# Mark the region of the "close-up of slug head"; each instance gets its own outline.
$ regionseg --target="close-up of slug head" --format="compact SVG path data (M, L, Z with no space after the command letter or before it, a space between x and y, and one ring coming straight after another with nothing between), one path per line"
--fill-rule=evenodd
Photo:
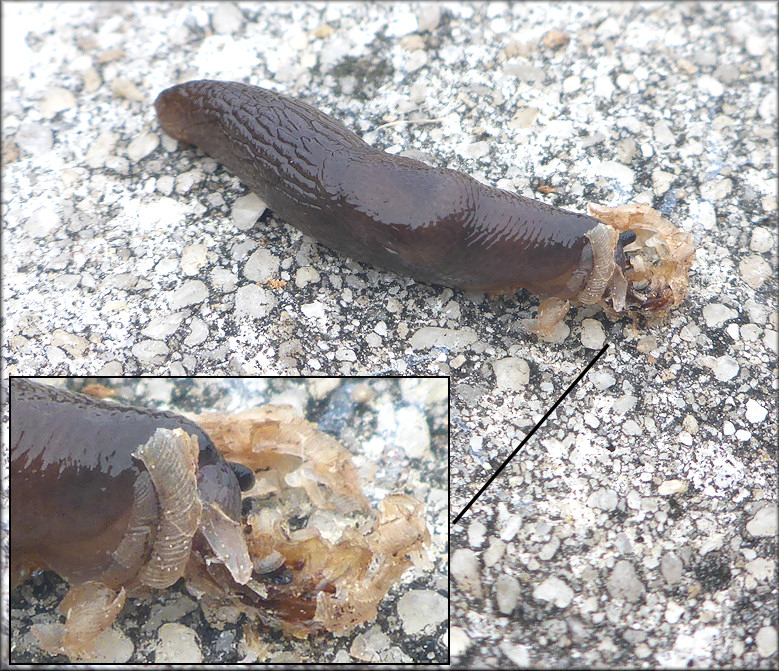
M67 391L23 379L11 381L11 483L12 573L18 582L34 568L50 568L72 582L99 579L110 585L132 588L169 586L183 574L193 536L200 533L215 556L243 541L235 532L240 522L241 490L235 474L203 430L175 413L140 409ZM245 579L248 560L229 564L237 579ZM192 502L183 510L179 510L180 501ZM110 499L100 495L104 491L112 491Z
M129 406L68 391L16 377L11 380L10 527L12 584L22 583L36 569L50 569L74 586L66 605L72 613L70 628L57 626L35 630L46 648L78 655L89 648L91 641L120 610L126 595L143 595L151 589L166 589L186 574L195 555L204 563L220 563L234 582L248 582L252 568L241 526L241 491L236 469L246 487L252 486L243 467L228 464L205 432L193 422L177 414Z
M410 563L406 554L419 554L429 538L418 502L404 495L387 496L377 512L369 509L349 454L341 445L286 408L267 406L242 415L202 415L192 419L170 412L139 408L68 391L17 377L11 380L10 519L11 573L14 586L28 579L34 570L50 569L72 585L59 610L68 617L65 624L34 625L33 631L45 651L86 660L97 636L111 625L129 596L145 596L153 589L167 589L183 577L188 591L217 609L228 604L261 624L278 627L299 638L318 631L342 631L376 615L376 605ZM310 514L318 508L342 515L359 512L364 518L359 531L348 525L340 542L329 542L313 527L290 532L285 519ZM292 504L286 516L280 511Z
M661 321L669 311L679 306L686 299L689 269L694 259L692 236L679 230L648 205L634 204L614 208L590 204L590 210L599 222L585 234L589 243L584 249L578 269L572 273L569 285L574 291L545 297L540 306L537 320L527 320L528 330L547 336L563 318L571 305L599 305L612 320L627 316L634 318L643 317L650 325Z

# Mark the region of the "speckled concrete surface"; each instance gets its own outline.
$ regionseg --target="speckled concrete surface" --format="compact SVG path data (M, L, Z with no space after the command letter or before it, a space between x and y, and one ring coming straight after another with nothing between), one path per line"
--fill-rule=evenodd
M3 357L5 373L88 374L302 374L449 374L453 391L453 512L458 511L606 341L609 351L454 531L453 660L477 666L776 666L777 210L776 3L362 4L161 4L4 5L4 94ZM688 300L664 325L648 328L609 320L594 308L573 310L562 338L550 343L523 332L521 320L532 315L537 301L526 294L496 299L420 284L337 256L265 213L240 184L213 161L162 136L150 105L171 83L202 77L243 80L302 97L337 117L372 144L467 172L485 181L582 212L589 201L612 205L646 201L694 237L698 249Z
M153 379L99 380L117 391L123 400L149 407L164 407L182 412L221 411L232 412L269 403L290 405L338 440L353 454L367 496L374 506L391 492L406 493L426 502L425 518L432 537L428 567L410 568L382 602L378 618L346 634L318 636L306 641L288 638L275 631L262 632L267 649L259 658L257 649L246 644L243 629L245 618L226 625L213 625L181 582L146 599L130 599L107 637L99 641L97 662L140 663L167 661L218 663L253 662L445 662L448 658L448 473L446 456L448 447L448 381L444 378L407 379L389 378L341 379ZM31 624L60 621L55 608L67 591L67 585L50 572L37 575L11 594L11 662L62 662L64 658L42 654L30 629ZM66 385L77 390L88 380L74 380ZM164 659L166 639L171 639L168 656ZM413 438L408 438L408 426L416 427Z

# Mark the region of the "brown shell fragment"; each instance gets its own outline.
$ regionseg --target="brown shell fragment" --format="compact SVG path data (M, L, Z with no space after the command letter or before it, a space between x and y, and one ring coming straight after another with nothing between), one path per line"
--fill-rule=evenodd
M614 272L610 287L600 304L613 318L624 312L637 312L654 319L659 318L682 303L687 293L689 269L694 259L695 250L691 234L681 231L648 205L636 203L618 207L610 207L590 204L590 213L618 232L632 231L636 236L636 240L624 248L629 261L625 274ZM622 286L623 282L627 284L627 297Z
M196 418L199 425L206 430L226 460L244 465L256 472L256 487L245 495L251 496L280 490L288 486L301 486L312 502L319 507L333 507L337 502L324 498L318 486L323 485L338 496L338 505L346 509L365 505L366 500L360 490L357 472L351 460L351 455L336 441L299 416L291 406L267 406L245 410L227 417L220 413L203 413Z
M138 447L133 455L145 464L157 495L160 518L149 561L141 569L138 575L140 582L153 588L167 588L183 575L189 557L193 537L199 526L202 507L197 488L198 447L197 440L180 429L158 429L146 443Z
M277 626L290 635L304 637L315 631L343 631L376 617L379 601L413 562L423 561L430 538L424 519L422 503L406 495L390 495L381 502L378 511L372 510L360 489L357 473L346 448L286 406L266 406L231 415L213 413L197 416L196 421L207 431L227 460L253 468L258 484L243 497L260 497L264 505L245 519L246 540L256 575L238 596L220 581L214 566L202 568L200 576L188 571L189 585L196 585L209 609L230 602L237 604L242 611L263 624ZM308 523L304 529L288 530L284 510L296 490L302 490L314 511L307 513ZM340 536L333 539L332 520L342 520ZM288 514L295 514L294 504Z
M376 617L378 604L389 589L412 564L411 556L419 561L424 558L424 548L431 540L422 515L422 503L404 495L392 495L381 501L379 514L373 533L363 537L350 533L347 542L352 553L364 543L369 552L370 560L367 564L352 557L344 557L338 582L339 589L333 594L323 592L318 595L315 619L321 622L324 627L332 631L342 631ZM345 552L340 546L336 546L335 551Z
M33 625L32 630L39 642L42 649L51 654L64 654L72 660L88 659L93 649L95 640L111 625L124 606L126 595L123 587L118 593L99 581L89 581L71 588L60 604L59 609L66 617L66 624Z
M680 230L647 205L639 204L611 207L590 204L590 212L601 222L586 234L592 253L592 267L588 270L583 267L579 270L586 278L585 284L574 298L548 296L541 302L536 319L523 320L527 331L549 336L567 313L571 305L599 305L611 319L617 319L626 315L636 318L641 315L651 324L658 322L671 310L680 305L686 297L689 270L694 258L694 248L691 235ZM622 248L620 233L634 233L637 239ZM617 263L617 256L624 257Z

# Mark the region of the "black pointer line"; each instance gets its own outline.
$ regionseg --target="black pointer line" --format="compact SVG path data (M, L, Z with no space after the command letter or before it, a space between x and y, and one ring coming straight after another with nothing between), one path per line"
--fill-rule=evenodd
M465 507L454 519L455 525L506 466L546 420L563 400L575 387L589 370L605 352L608 347L608 343L606 343L592 361L587 365L563 394L551 407L542 418L525 437L520 444L492 475Z

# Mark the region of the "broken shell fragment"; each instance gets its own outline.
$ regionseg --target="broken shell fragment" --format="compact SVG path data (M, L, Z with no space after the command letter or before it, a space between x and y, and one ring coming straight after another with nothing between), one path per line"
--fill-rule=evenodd
M224 564L236 582L240 584L246 584L251 577L252 565L241 525L225 514L217 504L208 503L203 506L201 522L201 531L217 559Z
M279 568L284 564L284 556L277 550L273 550L269 554L255 558L253 563L253 567L256 572L260 574L267 574L277 570Z
M659 212L647 205L637 203L616 207L611 207L589 204L591 213L618 233L632 232L636 239L625 245L624 252L628 262L624 272L614 273L601 305L613 318L624 310L638 312L655 321L682 303L687 293L689 269L694 259L695 250L691 234L682 231L661 216ZM646 286L645 290L640 290L639 286Z
M246 614L264 624L281 627L288 634L302 638L315 631L343 631L376 617L378 604L407 568L426 559L425 548L430 542L422 503L406 495L390 495L380 503L378 511L372 510L362 492L351 456L339 443L286 406L266 406L232 414L207 413L194 418L205 429L228 461L243 464L255 471L256 485L243 496L254 499L260 507L245 518L246 539L256 578L248 583L245 591L225 590L222 583L200 582L205 598L219 604L232 599ZM304 528L289 530L287 516L297 514L296 491L305 495L308 524ZM278 576L277 580L265 580L266 575Z
M66 624L33 625L32 630L43 650L56 655L63 654L74 660L88 659L98 636L110 626L124 606L126 595L124 587L117 593L102 583L94 581L88 581L70 589L60 604L59 611L66 616Z
M189 557L193 536L199 525L202 506L197 490L198 445L196 440L181 429L158 429L150 439L132 454L146 465L157 495L160 517L156 535L149 560L139 572L139 579L143 584L156 588L167 588L182 577Z

